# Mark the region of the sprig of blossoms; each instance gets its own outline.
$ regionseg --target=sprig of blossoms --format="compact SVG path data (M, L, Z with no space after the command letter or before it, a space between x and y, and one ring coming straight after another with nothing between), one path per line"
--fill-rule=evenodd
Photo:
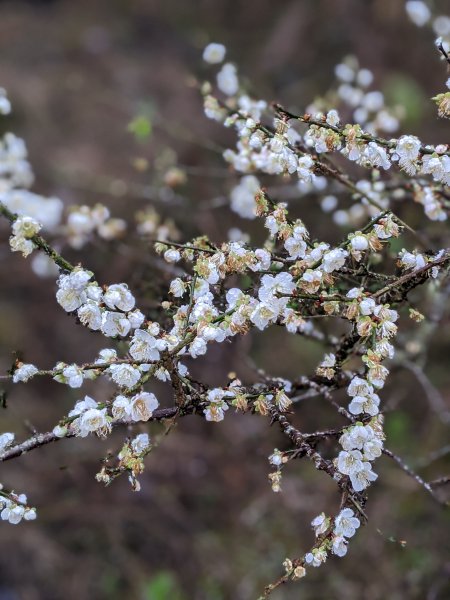
M16 218L12 226L12 230L13 234L10 238L10 247L13 252L21 252L24 257L26 257L33 252L36 246L32 239L41 229L41 225L34 218L26 216Z

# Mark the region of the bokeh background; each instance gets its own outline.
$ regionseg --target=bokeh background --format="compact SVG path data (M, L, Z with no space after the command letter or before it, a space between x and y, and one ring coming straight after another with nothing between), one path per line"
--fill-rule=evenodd
M225 239L230 226L253 229L226 208L228 194L239 179L225 166L220 154L234 136L204 117L197 84L210 74L201 61L201 52L207 41L222 41L252 94L302 109L334 83L334 66L350 53L375 74L374 87L383 91L390 102L407 108L403 128L428 142L445 141L449 131L427 98L443 90L445 72L432 47L434 35L426 28L418 29L405 17L403 0L195 0L78 0L0 1L0 85L7 89L15 110L0 126L26 139L39 193L59 196L67 205L102 202L132 225L135 212L151 206L179 232L182 240L206 231L216 242ZM333 484L307 464L293 464L283 478L283 494L273 494L267 481L269 453L285 444L280 433L263 418L229 414L221 426L188 416L148 459L140 494L133 494L124 478L106 489L94 480L102 456L120 446L126 432L116 432L107 442L66 440L1 465L1 482L27 494L40 515L36 522L0 526L0 600L118 599L157 600L245 600L257 597L264 585L278 576L282 559L306 552L313 538L308 522L320 511L333 511L339 502ZM370 493L369 523L353 540L346 559L333 559L299 583L282 589L274 598L317 600L443 600L450 597L449 513L385 457L376 462L380 478ZM17 355L48 369L58 361L88 362L104 344L102 338L78 326L56 306L54 281L42 282L20 256L11 256L7 244L8 228L2 228L0 250L0 367L5 373ZM423 365L439 401L437 408L412 370L397 369L382 397L386 400L388 446L429 479L448 473L448 413L450 409L449 318L445 311ZM254 380L256 364L274 375L292 377L311 372L324 351L318 344L274 330L213 349L192 368L210 384L224 385L231 370L247 382ZM94 270L100 282L127 281L150 316L164 296L170 278L150 245L131 235L129 244L94 240L78 252L66 249L67 258ZM28 436L31 427L46 432L83 394L51 381L35 381L9 389L7 410L0 409L0 429ZM318 399L305 402L296 422L306 430L337 422L337 416ZM333 227L310 197L304 197L298 210L316 237L334 240ZM167 182L167 172L174 164L183 168L187 179L174 189ZM128 124L144 116L152 131L133 136ZM107 383L96 382L95 387L85 386L97 399L112 392ZM407 218L419 228L426 217L413 205ZM164 405L172 404L165 387L154 388ZM433 2L436 12L444 14L449 2Z

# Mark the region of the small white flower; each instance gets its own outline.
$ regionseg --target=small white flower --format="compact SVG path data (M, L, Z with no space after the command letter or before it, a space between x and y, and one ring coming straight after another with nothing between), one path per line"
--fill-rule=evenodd
M129 290L127 284L114 284L109 286L103 295L103 299L106 305L111 309L117 309L125 312L130 311L134 308L135 302L134 297Z
M30 509L25 509L24 516L23 515L24 520L28 521L35 520L37 517L36 509L34 508L28 508Z
M99 353L99 357L95 362L96 364L109 363L114 361L117 360L117 353L115 349L102 349Z
M68 416L71 417L75 416L80 415L84 412L92 408L98 408L98 403L94 399L88 396L84 396L86 397L82 400L76 402L74 409L70 411Z
M56 437L61 438L65 437L67 435L68 431L68 430L66 426L62 426L58 425L53 428L52 432Z
M374 438L365 442L363 449L364 459L367 461L372 461L381 456L383 448L383 444L382 440Z
M89 300L87 302L78 308L77 313L79 319L82 324L92 330L96 331L100 329L102 324L102 311L99 306L95 301Z
M127 313L127 318L129 322L132 329L136 329L140 327L142 327L141 326L145 320L145 316L144 315L139 309L136 309L132 311Z
M74 364L70 365L66 365L63 363L58 363L55 368L58 371L62 371L54 376L54 380L60 383L66 384L73 388L77 388L82 386L83 380L83 371L78 365Z
M315 549L311 552L305 555L305 562L309 565L315 567L319 567L326 561L327 557L326 551L321 548L319 549Z
M362 450L366 441L371 437L370 433L372 430L362 425L355 425L355 426L348 428L342 435L339 440L340 443L344 450L349 451L355 449Z
M278 467L282 465L283 463L283 453L281 452L277 449L275 449L273 453L269 457L269 461L273 466Z
M31 238L39 232L41 228L41 224L35 219L31 217L26 216L22 216L17 218L14 222L12 226L12 231L14 236L27 239Z
M150 362L158 360L160 356L157 346L158 340L145 330L137 329L134 333L129 349L130 355L136 360L145 360Z
M375 142L369 142L366 147L364 153L364 157L367 161L372 167L380 167L386 170L390 168L391 164L386 151L383 147L379 145Z
M35 245L31 238L37 234L41 228L41 225L34 218L27 216L19 216L12 225L12 230L13 234L10 238L10 246L12 251L20 251L25 258L33 251L36 246Z
M364 461L363 460L361 469L355 472L350 473L350 478L352 486L355 492L359 492L363 490L369 486L371 482L376 480L378 476L375 472L372 471L372 467L370 462Z
M347 393L351 396L358 396L356 395L364 396L368 395L373 392L372 386L365 380L357 376L352 379L347 389Z
M110 337L122 336L123 337L127 336L130 331L131 327L130 321L126 318L124 314L119 312L104 311L102 314L102 321L101 330L105 336Z
M427 23L431 17L431 12L427 5L421 0L407 0L405 7L408 15L411 20L416 26L421 27Z
M192 358L196 358L201 355L203 355L206 353L207 347L206 341L202 338L200 337L196 337L189 347L189 354L190 354Z
M347 545L348 543L346 539L342 536L334 536L332 542L332 553L340 557L342 557L346 555L347 551Z
M87 298L86 288L92 276L92 273L76 268L68 275L62 275L58 280L58 290L56 296L58 302L66 312L72 312L77 309L86 302Z
M181 259L181 255L179 251L175 248L171 248L171 249L166 250L164 254L164 258L167 262L171 263L175 263L179 261Z
M205 48L203 52L203 60L210 64L218 64L223 62L226 53L226 49L224 45L219 43L209 43Z
M2 88L0 88L0 114L5 115L9 114L11 111L11 105L6 95L6 91Z
M170 287L170 293L175 297L179 298L183 296L186 290L186 283L181 280L180 278L176 278L171 282Z
M239 184L233 188L230 195L231 205L231 209L243 218L250 219L254 219L256 216L256 207L255 194L260 190L261 185L258 179L252 175L247 175L242 177Z
M156 397L153 393L143 392L133 397L130 402L130 415L132 420L136 422L139 421L148 421L159 405L159 403Z
M147 433L137 435L132 441L131 444L132 449L135 454L140 454L149 448L150 444L150 439Z
M335 126L339 124L340 120L338 112L334 109L331 109L327 114L326 118L326 122L330 125Z
M330 521L330 519L322 512L321 514L314 518L311 524L315 531L315 535L318 536L326 532L328 528Z
M13 433L7 432L8 433L1 434L0 437L0 454L2 454L13 442L15 437Z
M358 234L353 237L352 238L350 242L351 244L351 248L356 251L363 251L368 249L369 245L367 238L363 235L362 234Z
M115 398L113 402L111 411L114 419L126 421L130 419L130 414L131 410L130 403L130 398L120 395Z
M371 315L372 314L374 310L376 305L375 301L371 298L364 298L359 304L361 314L367 316Z
M347 538L350 538L354 536L356 531L360 526L360 520L354 516L354 511L349 508L344 508L335 519L335 523L334 534L338 536L343 536Z
M230 63L225 63L222 68L217 75L217 84L219 89L225 94L229 96L233 96L238 92L239 88L239 84L237 76L237 71L235 66Z
M351 475L361 470L363 466L362 461L363 457L362 453L358 450L354 450L350 451L341 451L338 456L337 463L338 470L342 473L346 475Z
M228 409L227 404L221 405L212 404L204 410L204 414L207 421L214 422L221 422L224 418L224 411Z
M349 410L352 414L357 415L364 413L374 416L379 412L380 397L376 394L373 393L368 396L355 396L352 400L349 405Z
M320 203L320 205L323 211L327 213L333 211L336 207L338 203L338 200L336 196L330 195L328 195L323 197Z
M106 408L101 409L91 408L82 413L77 421L78 421L77 425L78 429L77 435L80 437L87 437L89 433L96 433L100 436L104 436L110 431L111 427L107 415Z
M340 248L336 248L327 252L323 255L322 263L323 269L326 273L330 273L341 268L345 263L346 257L348 256L348 252Z
M141 373L139 369L128 364L112 364L107 370L115 383L122 387L131 388L138 383L141 376Z
M25 511L25 507L20 505L15 505L10 508L8 507L3 509L1 513L1 518L4 520L8 520L10 524L17 524L21 521L24 516Z
M26 382L36 374L38 370L34 365L30 364L22 364L14 371L13 378L13 383L22 382Z

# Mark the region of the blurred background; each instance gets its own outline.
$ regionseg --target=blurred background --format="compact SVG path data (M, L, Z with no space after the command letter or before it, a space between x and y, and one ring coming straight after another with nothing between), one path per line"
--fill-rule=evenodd
M206 231L217 243L226 239L231 226L263 236L262 228L229 212L227 197L239 180L226 166L220 152L234 141L234 134L205 118L197 84L212 74L200 58L204 46L211 41L223 42L251 94L303 110L335 84L334 66L348 55L357 55L360 65L371 70L388 103L405 107L402 131L418 135L426 142L447 141L449 130L428 98L444 90L445 70L433 47L434 35L428 28L416 28L407 17L402 0L246 0L153 1L149 0L0 1L0 85L8 90L14 113L0 123L2 131L13 131L26 140L36 177L34 192L61 197L66 205L105 203L113 215L128 220L131 243L93 239L79 251L65 248L67 258L95 271L100 282L127 282L138 297L138 305L151 315L166 293L171 278L149 244L133 234L135 212L155 209L163 226L182 241ZM300 556L312 543L311 519L321 511L334 512L339 501L332 482L302 461L285 471L282 495L271 492L267 456L285 444L280 433L263 418L228 414L223 424L215 425L194 417L186 417L147 460L140 494L132 494L124 477L106 489L94 480L102 456L120 447L126 432L117 430L109 440L65 440L1 465L1 482L28 495L30 503L38 507L38 521L13 526L0 524L0 600L118 599L157 600L244 600L257 597L265 585L278 576L285 556ZM375 465L380 478L370 491L369 523L352 541L346 559L331 558L326 566L278 593L274 598L313 600L444 600L450 597L449 513L384 456ZM74 323L56 304L54 279L44 282L32 273L28 262L8 251L8 228L0 226L0 367L3 374L18 356L47 369L59 361L89 362L106 341ZM445 310L425 363L426 383L412 369L397 369L385 391L387 445L428 479L448 474L450 389L448 362L450 322ZM211 385L224 385L233 370L245 383L255 379L255 364L278 376L291 377L311 373L324 352L319 344L272 330L214 347L191 368ZM105 381L75 391L52 381L36 381L9 389L7 410L0 409L0 431L14 431L23 439L34 429L47 432L86 393L107 397L112 390ZM339 418L319 399L304 402L296 421L303 430L339 425ZM307 195L297 210L315 236L332 242L334 226ZM410 224L420 227L425 217L420 207L412 206L407 211ZM172 403L163 384L154 390L164 406ZM445 13L449 1L432 3L438 14ZM411 325L408 340L419 339L419 328Z

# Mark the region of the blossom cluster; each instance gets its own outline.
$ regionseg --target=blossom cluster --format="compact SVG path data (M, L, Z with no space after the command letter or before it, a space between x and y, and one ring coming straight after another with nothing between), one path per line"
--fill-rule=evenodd
M123 219L111 218L110 212L108 208L100 204L96 204L93 208L85 205L79 206L74 206L70 208L65 227L65 234L70 245L75 249L79 249L85 245L90 239L93 233L97 233L102 238L107 240L116 239L124 234L126 227L126 223Z
M285 451L275 449L268 459L274 469L269 476L273 492L281 492L281 475L292 459L305 457L334 480L342 495L340 512L333 518L322 513L313 520L316 543L300 562L285 561L286 573L294 579L305 575L307 567L319 567L330 554L345 556L349 540L360 526L369 487L378 477L372 465L385 449L380 393L389 374L401 306L410 288L440 273L440 266L450 259L448 250L426 253L417 248L387 251L407 226L394 211L391 204L410 195L423 206L426 215L435 222L447 219L444 187L450 183L450 157L448 145L425 145L413 134L390 139L378 138L378 130L395 132L400 122L386 107L379 91L369 89L373 75L350 59L337 66L338 96L353 109L354 124L342 123L338 110L319 103L300 118L277 106L273 120L266 117L268 104L242 93L235 64L224 62L227 52L222 44L210 43L202 56L208 65L221 65L215 81L224 101L212 95L212 84L203 85L205 115L237 131L237 149L224 151L224 159L240 176L230 195L231 209L243 218L259 221L263 234L257 246L237 231L221 244L201 235L184 244L177 241L178 231L151 208L138 214L138 234L156 238L154 247L170 277L167 293L157 305L160 318L148 319L136 305L136 298L126 283L99 284L91 270L69 264L39 234L60 224L59 204L51 200L34 200L28 191L16 188L32 181L24 147L17 138L5 136L0 149L0 210L11 222L10 248L27 256L37 247L58 265L56 302L86 328L107 338L109 347L102 349L91 362L83 365L61 361L47 371L27 362L17 361L10 375L13 383L26 382L38 376L50 376L57 382L78 390L88 380L105 377L114 390L103 402L85 394L45 437L48 442L67 437L108 437L114 428L124 424L132 431L136 424L196 414L213 427L227 418L233 408L277 421L291 445ZM229 374L229 385L211 386L190 377L189 360L204 357L212 344L221 344L252 331L264 331L279 326L292 336L310 337L330 345L311 377L302 376L292 382L258 371L259 380L245 386L236 374ZM319 191L323 212L332 212L335 223L351 227L339 242L321 239L283 202L276 202L261 182L273 175L274 181L294 182L294 192ZM301 390L330 398L333 391L346 388L347 407L332 403L348 421L336 430L303 434L289 420ZM95 234L107 239L119 237L126 229L125 221L112 218L106 206L73 206L62 229L70 246L80 248ZM96 479L108 485L122 473L127 473L133 490L139 490L144 458L156 445L145 432L126 439L120 451L104 460ZM24 495L0 491L1 518L13 523L36 518ZM369 170L370 177L357 181L331 166L326 155L337 151L350 161ZM154 378L173 389L174 407L161 407L155 394L147 389ZM340 323L346 329L341 340L327 334L320 326L320 317ZM0 458L21 449L13 448L14 434L0 435ZM320 440L332 439L337 455L334 459L321 456ZM336 209L343 192L356 202L347 212ZM0 89L0 112L9 112L9 101ZM416 2L407 2L407 9L418 21ZM392 187L384 172L392 170L394 178ZM383 260L391 265L384 273ZM421 314L411 308L418 322ZM39 444L33 438L27 447Z

